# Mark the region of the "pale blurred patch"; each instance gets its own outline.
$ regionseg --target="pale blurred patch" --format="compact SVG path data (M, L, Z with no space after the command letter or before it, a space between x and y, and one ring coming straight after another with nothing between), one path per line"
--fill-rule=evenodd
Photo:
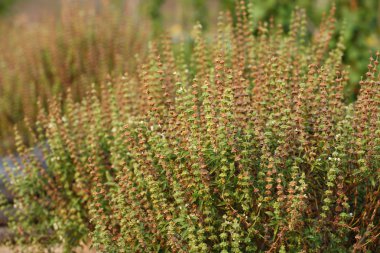
M181 24L175 24L169 27L169 32L170 36L171 36L176 39L178 39L183 38L184 34L184 30Z
M367 37L365 41L368 46L376 48L377 47L380 45L380 37L375 34L371 34L371 35Z

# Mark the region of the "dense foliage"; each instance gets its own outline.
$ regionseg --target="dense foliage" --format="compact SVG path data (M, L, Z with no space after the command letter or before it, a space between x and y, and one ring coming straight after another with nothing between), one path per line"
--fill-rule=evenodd
M366 71L367 59L366 53L377 49L380 44L380 1L368 0L351 0L321 1L299 0L268 0L264 1L252 0L244 0L249 3L253 13L252 17L253 21L267 20L274 16L277 21L281 21L285 29L289 29L289 17L295 6L303 7L306 10L308 18L307 32L312 35L323 17L324 11L334 3L337 9L336 14L338 18L338 26L345 30L344 31L346 50L343 61L346 64L351 66L350 75L351 84L345 88L345 97L346 101L351 102L355 100L358 93L359 87L358 83L362 74ZM228 10L234 13L235 0L207 0L186 1L181 1L180 11L184 17L179 21L185 27L189 19L200 21L203 27L210 27L212 30L212 21L215 14L212 9L223 9ZM165 5L171 5L175 1L167 0L148 0L147 3L152 19L156 29L161 29L162 26L171 16L165 8Z
M7 12L11 5L15 3L17 1L15 0L3 0L1 1L0 2L0 15L1 15Z
M47 99L63 91L71 86L74 98L78 102L93 81L97 84L109 73L120 74L126 69L135 67L134 55L138 53L143 57L143 51L140 47L146 39L149 30L153 30L152 34L160 36L165 28L176 37L188 37L187 30L198 20L210 33L215 32L215 21L219 10L228 10L233 14L235 0L185 0L181 1L169 0L154 0L138 1L114 0L96 1L92 0L76 1L52 1L53 7L55 2L61 2L62 9L60 13L43 6L49 14L37 22L38 18L25 18L24 13L18 17L11 16L8 21L0 21L0 114L0 154L9 149L14 150L14 141L10 138L14 124L20 124L25 116L34 122L36 115L36 101L40 98L45 106ZM356 100L359 88L358 82L365 71L369 52L374 50L380 45L379 28L380 20L378 16L380 5L378 1L369 0L357 1L335 0L337 8L338 27L344 33L346 49L342 62L351 66L350 74L350 82L345 88L345 101L350 102ZM307 34L313 34L323 16L323 11L332 3L328 1L310 1L300 0L284 1L274 0L266 1L246 0L253 12L251 18L255 27L259 20L269 20L272 16L282 23L285 31L289 30L289 17L295 5L305 8L308 16ZM3 6L9 6L14 0L2 0L0 4L0 14ZM151 17L152 29L146 29L147 16ZM24 127L20 131L24 139L29 140ZM337 35L331 40L336 43ZM129 17L127 22L125 16Z
M334 7L324 19L311 41L307 39L305 10L294 10L288 34L276 23L259 23L254 32L244 3L236 6L236 27L227 13L219 18L217 39L206 41L198 24L192 33L194 44L190 60L166 38L149 45L149 55L136 70L117 78L108 78L98 93L94 87L80 103L75 103L69 94L62 110L60 98L51 100L47 111L40 109L34 141L44 155L34 155L17 136L20 159L13 159L19 172L9 174L16 210L9 223L19 244L49 247L62 243L67 251L82 243L90 243L101 252L339 252L355 251L374 252L379 243L380 223L380 96L378 68L378 54L370 60L365 78L360 83L361 89L357 102L346 106L342 94L350 74L342 64L343 38L331 49L331 42L335 26Z
M380 12L380 2L371 0L354 0L348 1L344 0L330 1L315 1L301 0L283 1L279 0L261 1L250 0L253 4L255 11L254 15L256 20L266 19L272 16L286 24L289 16L295 5L299 6L306 9L310 24L308 28L309 32L313 33L315 28L322 18L327 5L331 4L335 4L336 8L336 16L338 19L338 27L344 30L345 43L346 49L344 55L343 62L351 67L350 74L351 83L345 88L345 99L350 102L356 100L359 89L358 83L362 75L367 70L367 58L366 53L378 49L380 45Z

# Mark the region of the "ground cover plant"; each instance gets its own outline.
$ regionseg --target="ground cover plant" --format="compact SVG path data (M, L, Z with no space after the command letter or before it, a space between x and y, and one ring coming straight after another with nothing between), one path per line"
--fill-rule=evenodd
M294 9L289 33L272 20L252 26L245 3L237 3L235 27L229 13L220 15L216 39L208 41L203 37L201 25L196 25L192 33L193 45L189 60L181 48L165 38L150 44L148 56L137 69L118 78L109 78L103 82L99 92L94 87L80 103L75 103L69 90L62 109L60 96L51 100L47 110L40 106L33 143L42 150L42 157L34 155L23 143L18 133L16 138L20 160L12 159L19 171L12 172L9 164L9 187L15 197L9 224L16 235L16 243L47 248L63 244L67 253L82 243L90 244L100 252L376 252L380 233L380 119L379 110L380 96L378 66L379 52L370 58L367 72L360 83L360 93L356 102L349 105L344 104L343 93L349 74L342 62L344 47L342 35L335 46L330 42L336 31L333 7L325 17L311 42L307 39L305 10Z
M51 97L66 91L70 86L73 97L77 102L90 87L92 82L98 85L108 74L120 74L135 67L135 53L143 57L144 43L148 36L147 23L142 20L137 21L130 18L126 18L126 14L131 15L128 9L119 8L111 1L102 1L98 3L90 0L84 1L61 1L60 11L52 11L40 19L36 18L10 17L0 22L0 131L0 154L3 155L7 149L15 149L12 134L14 124L22 124L24 117L28 118L32 124L35 120L37 111L37 101L42 100L42 106L46 106L47 100ZM29 138L26 134L26 126L22 126L21 132L24 139Z

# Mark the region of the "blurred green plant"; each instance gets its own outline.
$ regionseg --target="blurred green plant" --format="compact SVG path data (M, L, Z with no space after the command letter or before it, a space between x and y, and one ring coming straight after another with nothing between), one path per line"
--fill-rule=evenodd
M13 3L14 3L18 0L1 0L0 3L0 15L5 13Z

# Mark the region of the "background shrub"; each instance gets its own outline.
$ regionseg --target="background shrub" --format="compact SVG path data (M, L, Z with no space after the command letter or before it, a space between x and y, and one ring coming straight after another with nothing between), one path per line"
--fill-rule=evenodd
M7 12L10 6L16 2L16 0L4 0L0 2L0 14L3 14Z
M26 126L19 126L26 116L32 124L35 120L37 111L37 101L41 100L41 105L45 107L49 98L65 92L67 88L71 87L73 99L78 102L90 88L91 83L99 84L109 74L121 75L125 70L131 70L136 67L135 54L139 53L143 58L144 41L148 35L146 22L125 18L126 10L119 8L111 2L105 1L98 3L88 0L84 1L63 1L58 12L53 11L40 20L17 18L6 20L0 27L1 42L0 47L0 138L1 142L0 149L1 155L14 146L12 134L14 124L18 123L23 140L28 140Z

